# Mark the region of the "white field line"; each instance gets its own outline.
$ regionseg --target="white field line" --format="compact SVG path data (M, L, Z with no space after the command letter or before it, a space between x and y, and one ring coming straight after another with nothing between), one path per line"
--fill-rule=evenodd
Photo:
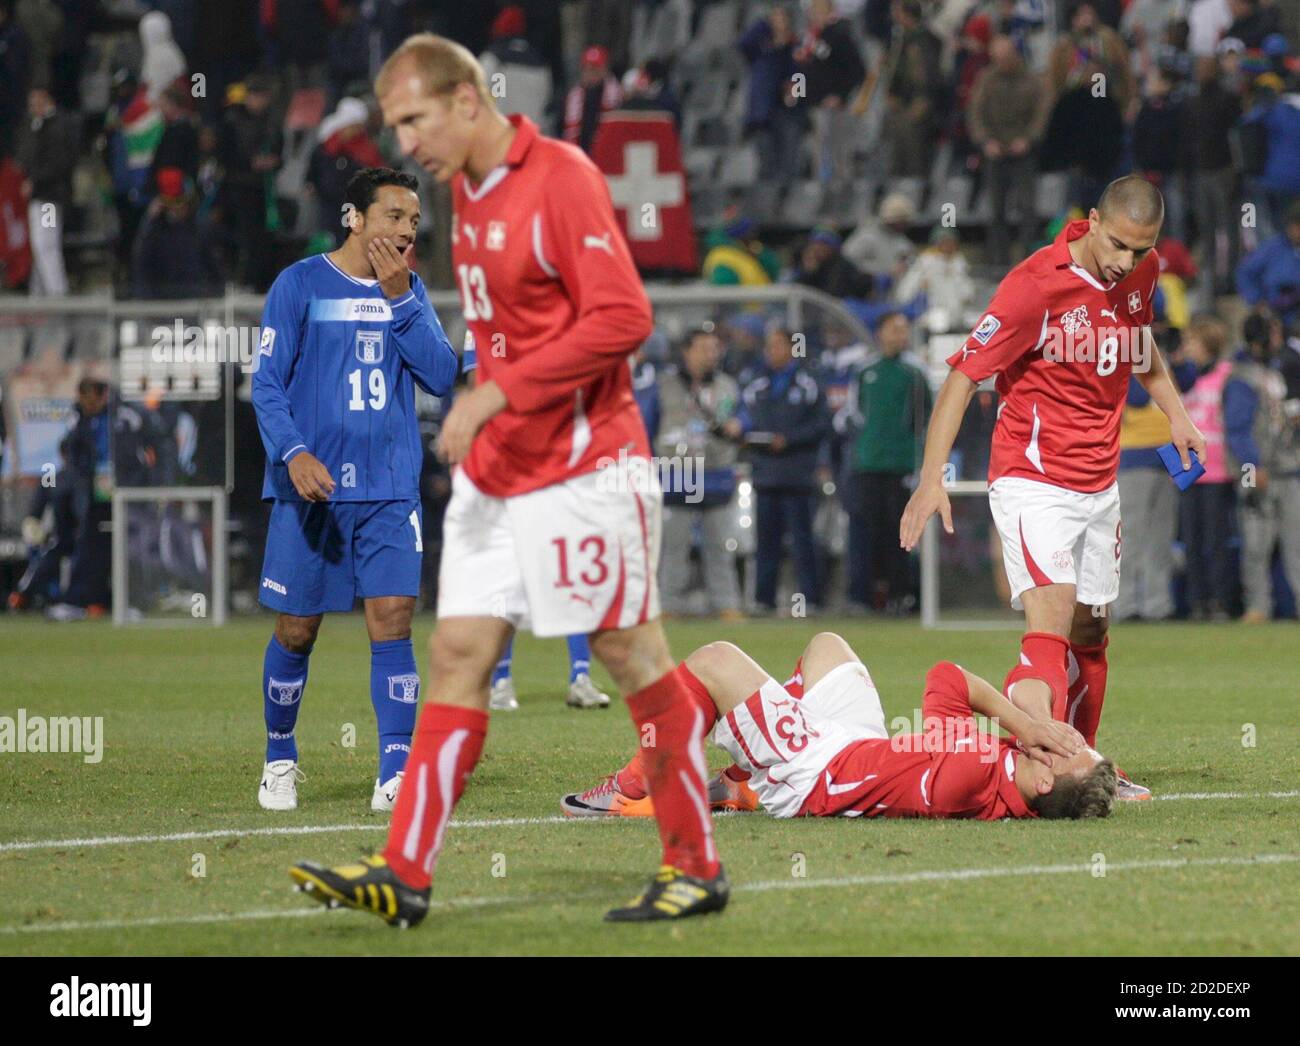
M950 869L818 879L779 879L736 884L732 891L737 893L761 893L782 890L904 885L1043 875L1092 875L1096 867L1089 863ZM159 916L136 919L42 923L0 927L0 937L55 932L130 929L177 925L216 924L281 918L294 919L326 914L325 907L267 910L185 916ZM1300 862L1300 854L1272 853L1248 857L1240 856L1209 858L1166 859L1108 862L1105 872L1176 870L1223 866L1261 866ZM573 900L572 895L519 895L511 896L458 898L431 902L431 909L457 909Z
M310 835L363 831L387 831L387 822L370 823L222 829L149 835L121 835L51 840L35 840L0 843L0 853L46 849L76 849L101 846L147 844L241 837ZM451 828L464 829L586 823L620 823L624 818L570 818L557 815L545 817L452 820ZM1254 798L1288 799L1300 797L1300 790L1263 792L1212 792L1157 795L1156 799L1167 801L1231 800Z

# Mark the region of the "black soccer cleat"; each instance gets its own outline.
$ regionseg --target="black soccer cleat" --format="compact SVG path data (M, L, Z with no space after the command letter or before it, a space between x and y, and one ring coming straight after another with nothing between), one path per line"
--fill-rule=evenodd
M722 911L729 900L729 883L722 868L712 880L690 876L672 866L666 865L661 867L646 889L628 906L607 911L604 918L611 922L636 922L680 919Z
M430 889L416 890L403 883L380 854L363 858L358 863L329 868L311 861L299 862L288 871L297 889L330 908L343 906L377 915L389 925L405 929L419 924L428 912Z

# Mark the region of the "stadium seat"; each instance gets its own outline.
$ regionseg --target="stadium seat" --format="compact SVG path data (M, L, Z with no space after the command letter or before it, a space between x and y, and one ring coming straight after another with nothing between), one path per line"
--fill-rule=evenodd
M820 182L810 179L793 183L787 193L782 210L782 219L785 224L797 227L808 227L815 223L822 203L823 187Z
M709 72L692 82L688 99L688 104L701 120L711 117L719 117L724 113L729 99L730 85L726 78L714 72Z
M694 224L699 228L709 229L716 226L721 222L727 201L727 193L719 187L707 182L699 186L691 185L690 194Z
M68 358L71 342L71 335L65 322L59 319L47 321L37 321L33 323L32 358L38 358L48 355L55 355L64 359Z
M727 151L722 160L718 179L725 188L744 188L752 185L758 180L758 160L756 150L751 146L747 145L740 148Z
M72 339L71 360L88 361L110 358L113 352L111 332L101 320L79 321L74 330Z
M777 217L780 200L780 186L769 182L759 179L748 191L745 205L747 213L761 223L768 223Z
M2 326L0 330L0 373L6 373L17 367L22 363L27 342L26 329L20 326Z
M964 174L957 174L948 177L936 185L928 207L927 220L937 222L944 217L943 207L951 202L955 207L955 221L962 223L972 220L974 182L971 176Z
M698 121L693 144L709 147L725 147L735 144L740 137L739 128L728 116L717 116Z
M1049 220L1060 214L1065 209L1068 190L1068 176L1062 172L1041 173L1037 179L1035 207L1036 216L1043 220Z
M699 44L715 48L733 47L739 31L741 5L738 0L720 0L704 7L700 14L693 38Z

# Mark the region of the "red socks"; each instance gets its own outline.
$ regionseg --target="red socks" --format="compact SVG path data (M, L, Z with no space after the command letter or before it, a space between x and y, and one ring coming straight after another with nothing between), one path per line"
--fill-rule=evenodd
M458 706L430 703L422 710L392 817L388 842L383 855L402 881L416 889L428 889L449 819L481 754L488 724L487 712Z
M640 761L654 806L663 848L662 863L679 868L688 875L709 879L716 877L719 867L707 797L707 765L704 752L704 738L716 719L716 710L703 685L684 664L625 699L638 731L639 752L633 762Z
M1049 686L1052 696L1052 719L1063 720L1066 712L1067 694L1067 652L1070 645L1065 637L1049 633L1029 632L1022 637L1020 663L1011 670L1004 682L1003 693L1007 695L1013 684L1023 679L1039 679Z
M1078 666L1078 677L1069 688L1067 715L1066 721L1075 727L1083 736L1088 745L1095 748L1096 736L1104 700L1108 668L1106 652L1109 640L1107 635L1098 646L1084 647L1071 644L1070 650Z
M638 746L637 752L627 764L615 774L616 783L618 790L631 799L642 799L648 794L646 782L646 770L642 754L642 748Z

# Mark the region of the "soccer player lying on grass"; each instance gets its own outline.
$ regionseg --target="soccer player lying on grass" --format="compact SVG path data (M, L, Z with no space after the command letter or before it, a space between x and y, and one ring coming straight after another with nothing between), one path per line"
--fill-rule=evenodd
M715 808L755 809L754 796L772 816L915 817L997 819L1008 817L1078 818L1108 816L1117 791L1115 765L1085 745L1082 736L1066 723L1036 720L1013 705L986 681L950 662L937 663L927 674L922 702L922 733L888 736L879 696L866 668L845 640L833 633L820 633L806 646L792 679L782 686L739 648L723 641L705 645L688 656L682 667L707 722L718 721L714 739L736 762L710 782L710 801ZM652 811L634 759L628 766L586 793L565 796L561 806L569 816L642 816ZM976 714L994 719L1015 736L1008 738L979 729Z

